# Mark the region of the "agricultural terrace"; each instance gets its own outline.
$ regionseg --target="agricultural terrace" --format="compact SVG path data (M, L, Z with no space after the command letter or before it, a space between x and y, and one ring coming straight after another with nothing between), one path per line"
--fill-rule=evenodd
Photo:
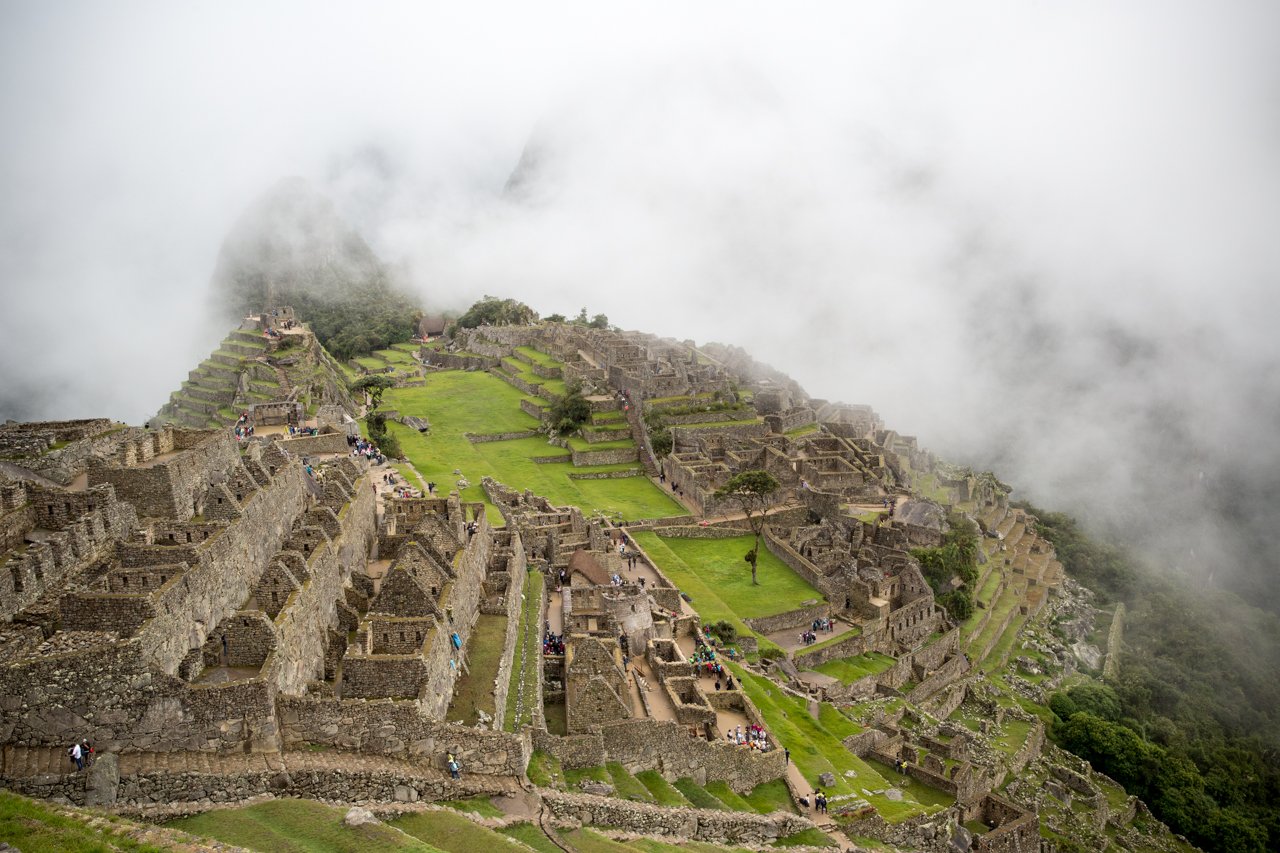
M485 501L479 481L486 475L512 487L529 488L558 505L577 505L588 515L598 512L621 513L624 518L633 519L681 515L687 512L644 476L591 480L571 480L570 474L622 471L641 468L638 463L583 467L573 467L569 450L548 444L543 436L472 444L463 433L488 434L528 431L539 427L539 421L519 408L523 394L503 381L484 372L444 371L428 375L425 386L389 390L383 397L385 407L426 419L433 425L429 436L395 423L388 424L389 431L399 439L403 451L426 481L438 483L438 489L446 495L459 478L455 469L473 485L460 494L467 501ZM563 462L535 463L533 457L560 457ZM490 521L502 521L495 507L488 507ZM608 443L590 449L604 449L614 445Z

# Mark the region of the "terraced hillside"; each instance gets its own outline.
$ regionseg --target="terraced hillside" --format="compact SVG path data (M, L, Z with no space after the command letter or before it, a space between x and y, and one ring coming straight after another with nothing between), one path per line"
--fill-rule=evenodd
M302 401L311 415L322 404L336 404L354 412L356 408L346 386L355 373L332 358L308 330L300 328L286 333L282 339L271 339L254 330L233 330L189 376L153 420L158 424L169 423L190 428L214 428L234 424L239 414L249 405L278 401Z

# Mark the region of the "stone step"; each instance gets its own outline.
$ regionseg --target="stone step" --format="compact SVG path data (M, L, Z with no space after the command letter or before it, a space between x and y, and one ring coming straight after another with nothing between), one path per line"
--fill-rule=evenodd
M241 362L241 356L235 353L219 350L211 354L210 359L215 362L224 366L238 368Z

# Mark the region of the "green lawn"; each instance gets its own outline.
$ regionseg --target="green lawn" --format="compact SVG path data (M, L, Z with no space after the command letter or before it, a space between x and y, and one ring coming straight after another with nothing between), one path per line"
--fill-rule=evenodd
M29 853L48 850L52 853L114 853L121 850L130 853L161 853L160 848L138 842L120 833L117 828L90 829L81 821L59 815L40 802L0 791L0 839L17 849Z
M459 477L451 472L458 468L472 485L460 495L465 500L484 501L480 480L485 475L518 490L529 488L558 505L577 505L590 515L593 511L618 512L629 519L682 515L686 511L644 477L598 480L570 480L567 474L614 469L615 465L575 469L569 464L535 464L530 457L570 456L567 450L548 444L543 437L471 444L462 433L487 434L534 430L541 421L521 411L519 404L524 395L503 381L484 372L445 371L428 376L424 387L393 389L384 396L387 405L405 414L427 418L433 426L429 437L396 423L387 425L424 479L438 484L438 492L447 495ZM489 520L500 523L501 516L491 506ZM637 462L621 468L636 467ZM611 446L612 442L594 448Z
M536 824L512 824L497 831L499 835L506 835L525 844L541 853L564 853Z
M746 536L715 540L664 538L650 532L634 532L636 540L678 588L693 599L692 606L700 615L704 624L725 620L732 622L741 634L749 631L742 619L772 615L801 607L803 601L811 599L823 600L823 595L784 563L762 547L760 551L758 570L759 585L752 585L750 569L743 559L754 543L754 537ZM772 646L766 639L760 638L761 645Z
M543 627L539 620L543 582L543 577L539 571L527 572L524 588L524 601L519 615L520 619L510 677L504 721L505 730L511 732L519 731L522 726L532 724L537 699L538 657L543 652L541 642ZM524 705L520 718L516 720L517 698L523 695ZM531 765L527 772L532 777L534 771Z
M529 346L522 346L514 348L516 351L525 355L536 363L546 367L562 367L563 363Z
M552 787L555 778L562 775L561 766L557 758L541 750L534 750L531 755L526 774L533 784L540 787Z
M729 810L751 812L757 810L740 795L733 791L724 781L709 782L704 789L723 803Z
M513 838L531 847L539 853L562 853L561 849L552 842L542 831L538 826L532 823L511 824L502 829L496 830L501 834Z
M346 809L329 807L313 801L301 799L280 799L236 809L214 811L170 822L166 826L263 853L381 853L385 851L411 851L429 853L440 849L386 826L372 824L348 829L342 822Z
M448 853L520 853L523 849L520 845L506 836L478 824L459 814L444 810L420 812L403 815L389 822L389 826L394 827L413 837L431 844Z
M691 805L682 792L667 782L656 769L638 773L635 778L647 789L654 802L660 806L673 807L686 807Z
M653 802L653 797L648 788L633 776L618 762L608 762L605 767L615 788L615 795L621 798L644 802Z
M468 725L475 725L479 720L477 710L483 710L492 717L495 710L494 683L504 650L507 621L505 616L481 614L477 618L467 646L468 660L468 670L459 677L454 698L448 710L446 719L450 722L458 721Z
M731 810L727 806L704 788L696 784L692 778L684 777L674 782L674 788L696 808L720 810Z
M816 667L815 671L835 678L845 684L849 684L861 678L882 672L893 666L896 661L892 658L875 652L867 654L833 660Z
M629 436L625 439L611 441L591 443L578 436L569 436L567 441L571 449L581 452L590 451L621 449L635 446L634 440Z

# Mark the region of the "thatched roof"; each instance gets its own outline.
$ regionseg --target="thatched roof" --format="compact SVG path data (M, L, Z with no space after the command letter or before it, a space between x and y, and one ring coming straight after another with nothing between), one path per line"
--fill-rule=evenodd
M568 575L572 584L572 576L576 573L581 574L589 583L599 586L608 585L612 582L609 575L588 551L579 549L572 554L568 567Z
M419 335L423 337L443 334L446 327L446 320L442 317L424 317L419 321L418 328Z

